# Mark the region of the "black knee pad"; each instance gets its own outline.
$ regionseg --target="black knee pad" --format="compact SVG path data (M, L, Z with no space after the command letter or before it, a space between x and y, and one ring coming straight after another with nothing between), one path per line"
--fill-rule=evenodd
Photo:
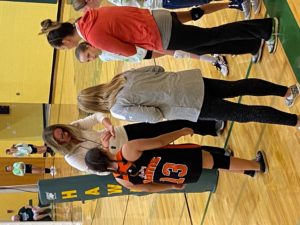
M220 155L222 154L209 153L212 155L214 162L213 169L226 169L228 170L230 166L230 156Z
M204 14L204 11L199 7L195 7L197 8L192 8L190 12L191 12L191 16L193 20L197 20L201 18Z

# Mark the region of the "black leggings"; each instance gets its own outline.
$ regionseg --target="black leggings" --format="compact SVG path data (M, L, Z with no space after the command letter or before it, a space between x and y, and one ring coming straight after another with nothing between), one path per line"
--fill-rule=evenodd
M260 47L261 39L267 40L271 37L273 20L272 18L249 20L225 24L217 27L209 28L202 28L195 26L182 24L177 18L176 14L172 13L172 25L171 36L168 48L168 50L182 50L196 54L202 55L203 54L211 54L215 53L224 54L239 54L250 53L255 54Z
M125 125L124 128L127 134L129 142L131 140L133 140L143 138L151 138L156 137L163 134L175 131L181 129L185 127L191 128L193 129L195 134L206 135L217 136L216 129L216 121L214 120L203 120L205 121L200 120L196 122L189 121L185 120L169 120L171 121L167 121L159 122L154 124L150 123L138 123Z
M228 120L240 122L256 122L287 125L294 126L297 124L297 115L283 112L268 106L248 105L231 102L225 100L222 98L229 98L246 95L259 96L264 96L271 95L284 97L288 89L286 86L279 85L260 79L244 79L236 81L227 81L204 78L204 82L205 90L204 99L199 118L202 119L207 119Z

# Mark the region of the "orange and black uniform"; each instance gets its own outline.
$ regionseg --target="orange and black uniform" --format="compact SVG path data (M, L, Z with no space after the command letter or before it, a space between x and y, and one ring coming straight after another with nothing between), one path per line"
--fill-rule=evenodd
M117 154L119 173L114 173L114 177L127 180L134 184L160 183L177 184L197 182L201 174L202 168L202 151L201 146L193 144L181 144L179 145L168 145L162 148L146 151L145 150L140 158L133 162L127 161L122 155L121 149Z

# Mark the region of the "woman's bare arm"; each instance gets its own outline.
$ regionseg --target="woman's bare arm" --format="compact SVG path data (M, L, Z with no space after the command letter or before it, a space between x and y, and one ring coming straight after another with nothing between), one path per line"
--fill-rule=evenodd
M141 155L143 151L159 148L165 146L183 136L188 135L192 135L194 131L190 128L184 128L179 130L164 134L154 138L140 139L138 139L130 141L123 145L122 149L122 153L125 158L130 161L134 161L138 159Z

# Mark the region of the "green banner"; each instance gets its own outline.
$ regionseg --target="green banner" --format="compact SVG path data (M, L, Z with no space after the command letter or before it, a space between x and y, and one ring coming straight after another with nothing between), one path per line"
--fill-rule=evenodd
M54 203L67 202L78 201L82 201L105 197L111 197L123 195L146 195L150 193L138 192L131 191L125 188L115 181L114 177L111 175L107 176L87 175L77 176L53 179L44 180L40 180L38 183L40 200L42 204ZM201 176L197 183L188 184L184 190L175 190L160 192L161 194L166 193L194 193L205 192L209 191L213 192L215 191L218 179L218 170L207 170L203 169Z

